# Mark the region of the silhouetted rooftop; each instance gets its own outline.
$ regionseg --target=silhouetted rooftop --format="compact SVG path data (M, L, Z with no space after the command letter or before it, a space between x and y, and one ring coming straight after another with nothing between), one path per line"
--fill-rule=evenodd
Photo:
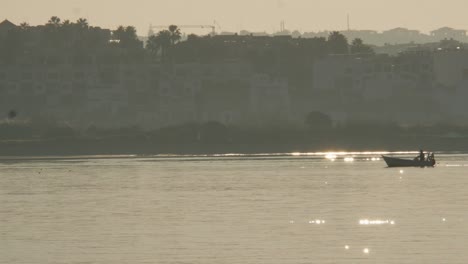
M383 31L383 33L388 32L420 32L417 30L411 30L406 28L398 27L396 28L385 31Z
M6 19L0 23L0 28L11 28L16 27L16 25L8 20Z
M466 30L459 30L448 27L444 27L431 31L431 33L435 33L452 32L466 32Z

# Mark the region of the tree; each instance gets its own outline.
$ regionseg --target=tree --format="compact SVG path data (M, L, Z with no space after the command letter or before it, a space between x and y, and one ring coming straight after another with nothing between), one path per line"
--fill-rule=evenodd
M87 19L83 18L79 18L76 22L76 24L79 28L86 29L90 26L89 25Z
M347 39L344 35L337 31L335 31L330 33L327 44L328 44L329 52L333 54L347 54L349 53L348 48L348 43Z
M362 39L358 38L357 38L353 40L351 46L350 45L350 50L351 54L374 54L374 50L368 45L366 45L364 44Z
M162 60L165 61L167 56L167 52L172 42L171 36L172 36L171 32L168 30L162 30L155 36L151 36L148 38L146 47L151 53L155 55L160 51Z
M122 27L124 26L119 26L117 29L112 32L112 38L119 41L119 46L123 48L130 49L137 49L142 47L142 43L138 38L136 33L136 29L132 26Z
M62 26L66 28L66 30L65 34L68 35L73 38L73 45L76 50L80 52L83 52L86 48L87 47L91 46L90 42L90 37L91 33L88 22L87 20L83 18L79 18L75 23L70 23L68 27L65 26L65 22Z
M148 39L146 45L146 49L150 51L155 57L160 51L162 61L166 61L171 49L175 46L175 44L179 42L181 38L181 33L179 28L175 25L170 25L168 30L163 30L157 33L157 35L151 35Z
M46 25L51 26L56 28L60 27L61 23L61 19L60 18L56 16L52 16L49 20Z
M153 35L150 35L146 43L146 49L154 56L156 56L158 52L160 47L159 45L157 36Z
M29 29L30 25L26 22L24 22L19 25L20 29L24 31L28 29Z
M62 24L62 27L66 27L71 25L72 23L71 24L70 20L66 19L68 20L64 20Z
M61 29L62 25L61 20L60 18L56 16L52 16L45 25L43 33L43 45L47 47L52 47L56 48L60 46L64 39L63 35L64 31Z
M125 38L125 27L121 26L119 26L116 30L112 31L112 37L116 40L120 40L124 38Z
M179 28L175 25L170 25L169 28L171 44L171 46L175 45L181 38L181 33Z
M126 39L130 45L139 43L139 42L135 27L131 26L127 26L125 29L125 35Z

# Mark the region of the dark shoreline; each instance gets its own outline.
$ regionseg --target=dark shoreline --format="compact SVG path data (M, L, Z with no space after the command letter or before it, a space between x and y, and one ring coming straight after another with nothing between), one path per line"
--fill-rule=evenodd
M10 156L67 156L90 155L153 155L162 154L185 155L200 155L236 153L249 154L272 153L310 152L333 151L407 151L412 150L416 151L421 148L430 151L468 151L468 138L415 137L409 136L388 138L368 137L362 136L358 138L319 138L302 142L295 141L274 143L266 142L243 142L209 143L196 142L182 143L166 143L142 137L125 138L72 138L62 138L42 140L30 140L0 141L0 156L5 157Z

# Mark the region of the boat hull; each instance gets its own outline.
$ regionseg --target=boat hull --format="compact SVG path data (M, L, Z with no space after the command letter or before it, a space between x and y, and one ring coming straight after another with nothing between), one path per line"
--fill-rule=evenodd
M425 161L415 160L396 158L394 157L382 156L385 161L386 162L388 167L432 167L436 164L435 163L434 161Z

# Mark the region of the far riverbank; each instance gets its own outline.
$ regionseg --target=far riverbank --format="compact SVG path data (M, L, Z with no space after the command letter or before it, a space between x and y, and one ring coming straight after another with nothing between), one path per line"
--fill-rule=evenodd
M423 136L400 136L380 138L375 136L367 136L363 135L359 137L323 137L301 141L297 139L278 142L271 141L207 143L201 142L188 142L184 143L164 142L143 136L130 136L103 138L63 138L28 140L6 140L0 141L0 156L63 156L86 155L141 155L170 154L185 155L242 153L246 154L269 153L309 152L328 151L403 151L424 149L430 151L468 151L468 138L455 138Z

